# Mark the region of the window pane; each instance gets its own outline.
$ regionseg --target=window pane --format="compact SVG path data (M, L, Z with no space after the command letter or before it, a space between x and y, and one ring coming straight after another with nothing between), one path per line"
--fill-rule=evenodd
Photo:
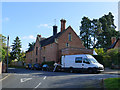
M38 47L36 47L36 56L38 53Z
M69 41L71 41L71 33L69 33Z
M75 63L82 63L82 57L76 57L75 59Z
M90 61L86 58L84 58L83 61L83 63L88 63Z

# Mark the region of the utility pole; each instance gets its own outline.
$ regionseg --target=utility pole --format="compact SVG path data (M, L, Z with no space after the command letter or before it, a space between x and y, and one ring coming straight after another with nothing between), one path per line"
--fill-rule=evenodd
M9 36L8 34L7 41L7 67L6 72L8 72L8 54L9 42Z

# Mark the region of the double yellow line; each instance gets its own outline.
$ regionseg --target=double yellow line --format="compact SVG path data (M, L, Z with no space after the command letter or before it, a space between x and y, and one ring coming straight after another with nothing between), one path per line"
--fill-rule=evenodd
M1 79L0 80L0 81L4 80L11 75L9 73L8 75Z

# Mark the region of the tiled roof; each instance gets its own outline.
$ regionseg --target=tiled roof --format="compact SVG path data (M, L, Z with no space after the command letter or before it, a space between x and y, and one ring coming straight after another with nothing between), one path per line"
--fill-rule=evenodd
M56 39L62 35L66 30L69 30L67 29L72 26L70 26L66 29L61 32L60 32L55 35L45 39L41 41L40 42L41 47L42 47L55 42L55 38Z
M41 47L42 47L55 42L55 38L56 39L62 35L66 30L69 30L67 29L72 27L70 25L69 27L61 32L60 32L55 35L49 37L45 39L44 37L41 41L40 37L38 37L38 38L40 42ZM29 50L25 52L29 52L33 50L35 48L33 47Z
M55 38L58 38L61 34L61 32L60 32L55 35L45 39L41 41L40 42L41 47L45 46L54 42L55 42Z

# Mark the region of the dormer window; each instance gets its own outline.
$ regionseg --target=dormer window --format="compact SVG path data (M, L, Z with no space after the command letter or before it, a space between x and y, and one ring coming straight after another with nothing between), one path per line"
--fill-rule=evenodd
M71 33L69 33L68 36L69 41L72 41L71 37L72 39L71 34Z

